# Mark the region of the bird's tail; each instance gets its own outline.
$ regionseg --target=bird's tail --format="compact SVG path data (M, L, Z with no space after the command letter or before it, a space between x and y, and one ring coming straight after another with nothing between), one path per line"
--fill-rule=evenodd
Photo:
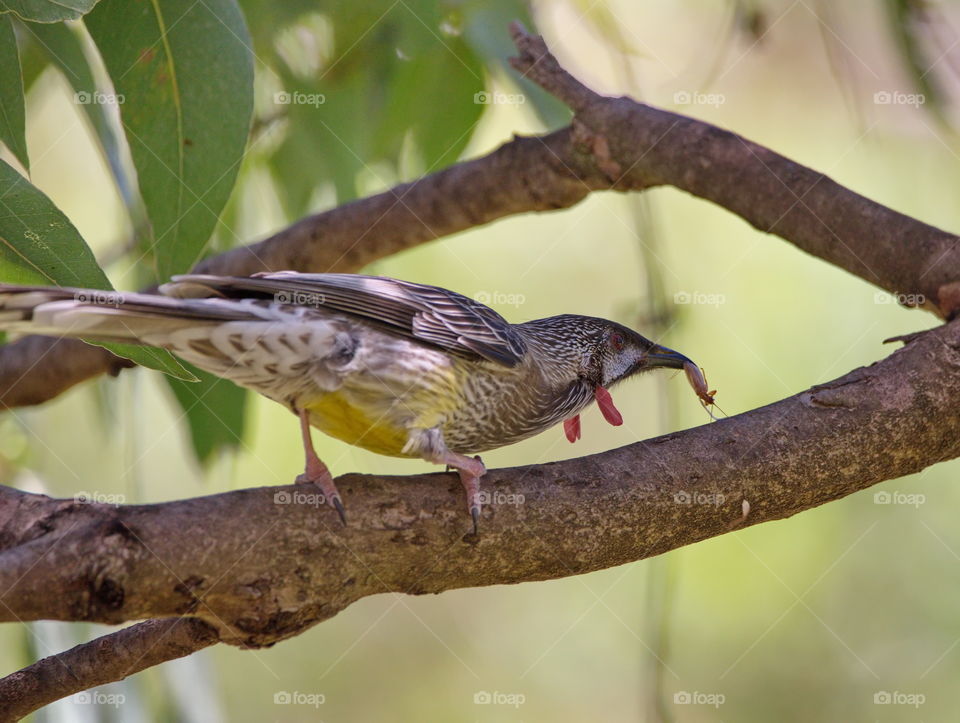
M237 302L220 299L176 299L158 295L88 289L33 286L17 286L0 284L0 330L16 333L79 337L93 341L110 341L164 346L170 334L181 329L217 323L224 321L252 319L258 315Z

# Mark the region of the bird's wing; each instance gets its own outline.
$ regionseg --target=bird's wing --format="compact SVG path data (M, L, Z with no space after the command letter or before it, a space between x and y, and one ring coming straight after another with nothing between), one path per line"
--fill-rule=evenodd
M182 297L220 295L230 298L243 297L272 298L279 302L333 311L364 320L385 331L470 357L480 357L508 366L519 364L526 349L522 338L503 317L488 307L467 297L442 288L383 277L346 274L307 274L286 271L243 277L226 277L206 275L178 276L160 289L165 294Z

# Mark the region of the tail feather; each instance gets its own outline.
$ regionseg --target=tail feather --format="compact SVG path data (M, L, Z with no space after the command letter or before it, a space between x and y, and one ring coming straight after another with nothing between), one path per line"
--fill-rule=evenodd
M17 286L0 284L0 330L20 333L80 337L94 341L116 341L162 345L165 337L178 330L226 321L265 319L268 315L265 309L258 309L246 301L214 299L175 299L157 295L87 289Z

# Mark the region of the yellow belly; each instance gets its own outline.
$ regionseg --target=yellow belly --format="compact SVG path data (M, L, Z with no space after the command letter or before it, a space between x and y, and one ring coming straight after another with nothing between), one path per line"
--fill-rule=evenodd
M328 435L352 445L383 455L405 457L402 451L408 440L408 430L404 427L393 423L389 415L370 415L367 411L351 402L348 394L340 391L326 394L305 406L310 414L310 424Z

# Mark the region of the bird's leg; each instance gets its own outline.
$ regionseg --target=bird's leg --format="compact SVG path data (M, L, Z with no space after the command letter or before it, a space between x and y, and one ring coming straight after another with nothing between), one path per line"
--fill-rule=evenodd
M318 456L313 445L309 421L309 413L305 410L299 410L298 414L300 421L302 437L306 460L305 472L297 477L296 484L309 483L318 485L322 491L325 499L335 508L343 524L346 525L345 511L331 474L324 462Z
M473 522L474 534L477 534L482 499L480 491L480 479L487 471L479 456L471 457L449 451L445 449L432 460L440 464L444 464L457 470L465 491L468 508Z

